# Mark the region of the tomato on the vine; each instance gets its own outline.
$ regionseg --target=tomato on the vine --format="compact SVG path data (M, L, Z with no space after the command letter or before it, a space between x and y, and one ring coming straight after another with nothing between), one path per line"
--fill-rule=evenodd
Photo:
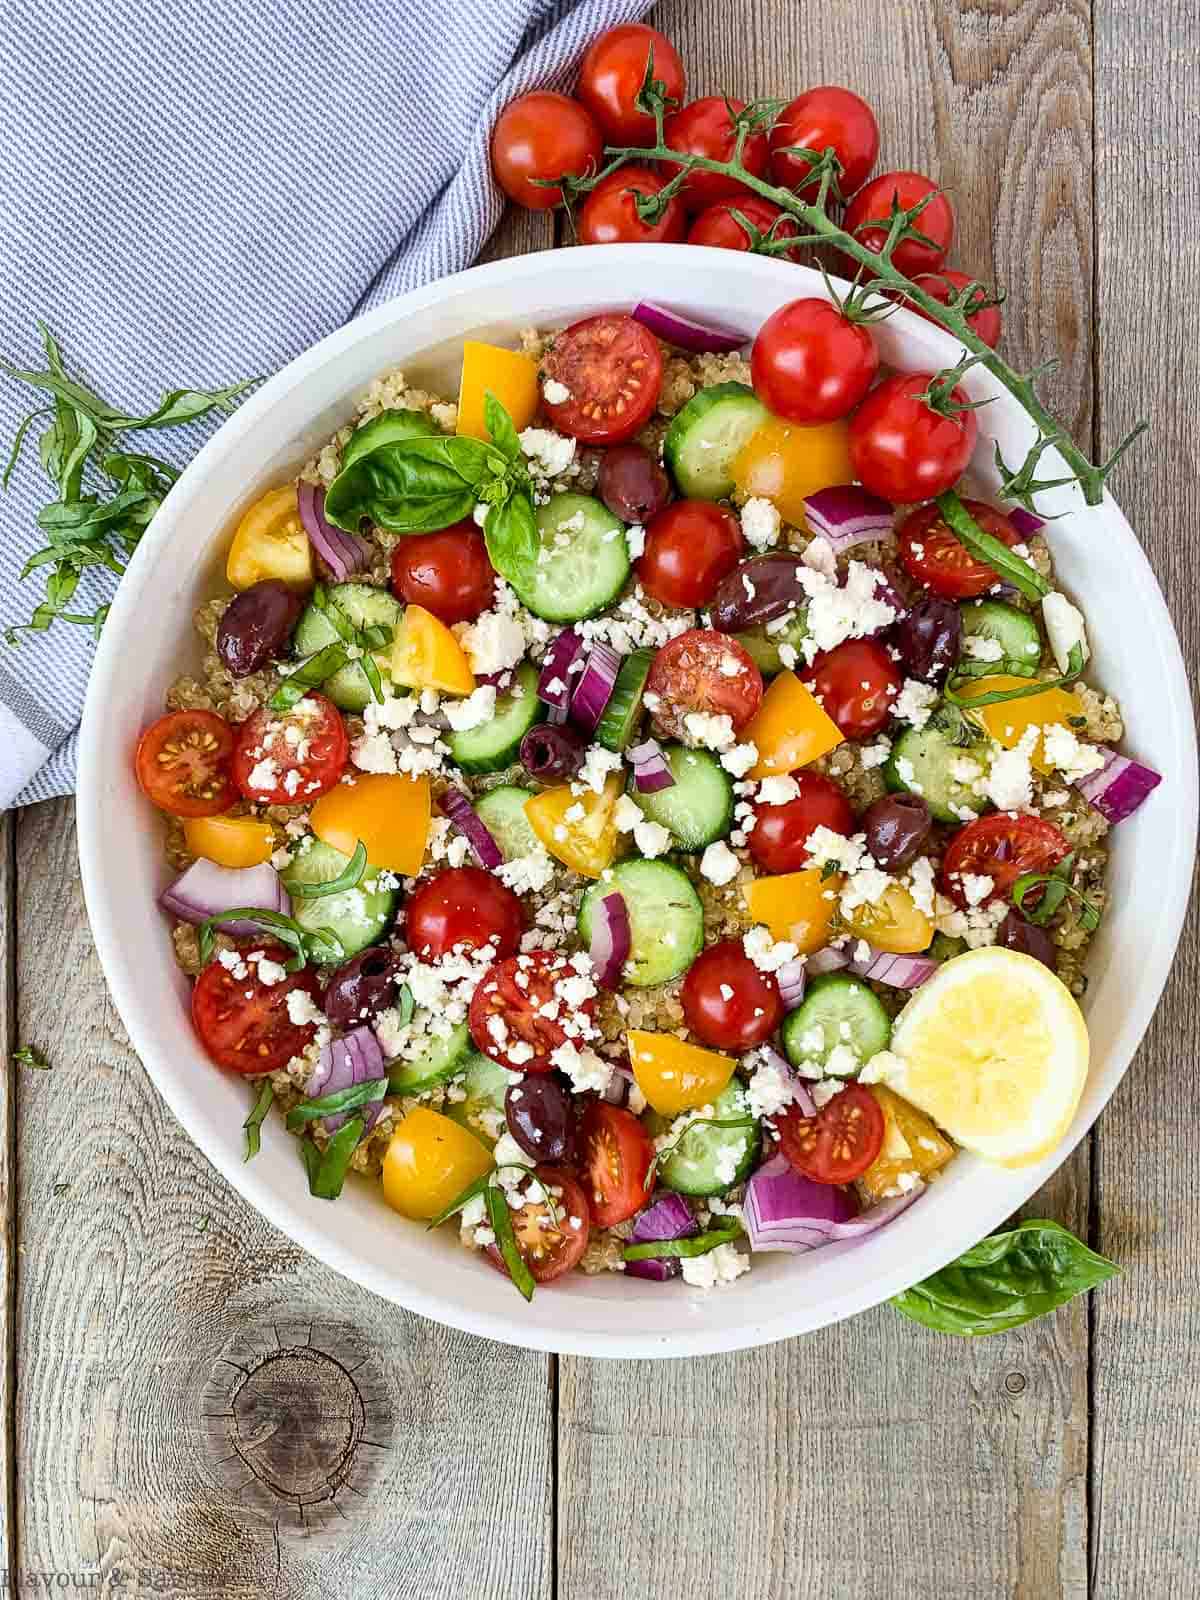
M635 566L636 575L646 593L666 606L694 609L709 603L722 579L739 563L744 547L740 523L730 510L711 501L684 500L671 503L654 517L645 530L644 551Z
M939 270L954 238L954 213L947 198L930 179L913 171L898 171L881 175L862 188L852 199L846 211L842 226L868 250L878 253L886 241L893 201L903 210L909 210L928 195L934 196L920 213L912 226L930 242L909 238L900 241L892 254L892 266L908 277ZM846 258L847 270L852 278L862 265L852 258ZM868 228L868 222L880 225Z
M315 1024L292 1022L287 1002L290 994L301 991L317 1001L320 987L314 969L307 967L267 985L259 975L258 963L245 960L247 952L281 966L289 960L289 951L269 942L244 947L232 969L215 958L199 973L192 994L192 1020L207 1054L222 1068L245 1075L260 1075L280 1069L294 1056L302 1052L315 1035Z
M681 58L671 41L656 29L641 23L628 23L608 29L591 44L582 59L576 94L598 123L609 145L628 146L652 144L656 129L654 117L637 109L635 102L644 81L651 49L653 53L653 79L662 85L665 97L676 105L681 104L685 90L685 75Z
M911 503L932 498L952 487L964 472L977 440L978 426L964 390L956 386L949 395L950 415L934 409L926 398L938 375L926 372L901 374L885 378L867 396L849 424L849 454L855 477L871 492L895 503Z
M569 393L565 400L553 402L544 399L545 410L556 429L590 445L610 445L629 439L643 427L653 413L661 387L663 363L658 343L650 332L628 315L600 314L575 323L557 335L542 361L542 378L561 384Z
M1049 872L1070 853L1070 843L1052 823L1027 814L995 813L972 821L958 831L948 844L941 867L940 888L962 908L970 901L963 878L988 878L993 881L984 902L1007 897L1015 881L1025 873Z
M745 648L731 637L711 629L692 629L668 642L657 652L646 681L645 700L657 728L667 737L687 740L686 715L695 712L729 716L736 732L746 726L760 706L763 694L762 674Z
M801 676L845 738L866 739L881 731L890 718L892 706L902 687L902 674L884 647L873 639L850 639L819 655Z
M848 837L854 829L854 813L846 794L835 782L819 773L802 770L791 775L800 792L791 799L777 805L758 800L755 810L755 824L749 835L748 846L753 860L767 873L791 873L809 866L808 838L818 826Z
M233 776L244 798L255 802L278 805L308 804L337 785L348 761L349 743L343 719L338 710L326 696L310 690L291 709L279 713L263 707L241 724L233 757Z
M545 181L567 176L584 177L600 168L604 140L590 112L577 101L557 92L538 90L511 101L499 115L492 135L491 154L497 182L509 198L528 209L549 209L564 200L559 186L545 186Z
M831 1098L814 1116L805 1116L798 1106L793 1104L775 1120L781 1151L796 1171L815 1182L837 1185L848 1184L870 1168L882 1148L885 1132L885 1119L878 1102L867 1087L853 1081Z
M593 1016L596 1004L592 998L570 1007L559 995L557 985L576 975L565 955L545 948L494 961L477 987L470 1003L468 1022L473 1042L482 1053L512 1071L541 1073L553 1070L552 1054L569 1040L564 1022L574 1016Z
M721 201L709 206L695 217L688 232L687 243L744 251L756 249L751 236L733 213L738 212L765 238L769 233L773 240L796 238L799 232L794 218L789 216L779 207L759 196L748 193L736 198ZM798 248L782 253L790 259L798 258Z
M468 519L436 532L401 536L391 555L391 582L394 593L407 603L419 605L447 625L472 621L493 604L496 574L487 553L484 537L473 521Z
M664 139L667 146L682 153L724 162L732 160L737 137L736 119L745 109L745 102L716 95L699 98L670 115L665 122ZM722 173L696 169L687 173L682 192L689 209L700 210L720 200L746 194L740 179ZM747 136L742 153L742 164L751 175L760 178L766 173L769 151L766 131L754 130ZM669 178L681 170L678 164L665 161L661 164Z
M650 1190L648 1175L654 1152L652 1141L639 1119L629 1111L597 1100L586 1110L581 1129L581 1168L591 1219L597 1227L608 1228L631 1217L647 1203Z
M140 735L135 758L135 771L140 788L157 807L177 817L196 818L214 816L229 810L239 796L231 771L235 737L233 727L214 712L198 710L171 712L157 719Z
M973 280L966 273L943 267L936 272L920 274L913 280L916 285L942 304L947 304L951 296L964 290ZM998 343L1002 326L1002 315L998 305L984 305L981 309L968 313L967 322L979 337L993 349ZM932 315L900 296L889 293L889 298L893 297L925 319L941 326ZM988 298L986 292L981 285L971 296L970 304L974 305Z
M525 1197L522 1206L510 1214L516 1245L535 1282L542 1285L552 1282L576 1266L583 1255L590 1235L589 1207L584 1191L574 1176L563 1168L538 1165L532 1174L542 1186L544 1197L535 1201ZM508 1273L498 1246L493 1243L487 1246L488 1259L501 1271Z
M488 871L475 867L447 868L421 883L409 898L405 911L405 934L408 945L421 959L435 961L457 946L472 950L494 944L499 959L515 954L525 927L525 914L517 896Z
M753 345L751 363L754 391L773 414L804 425L830 422L848 415L866 394L878 371L879 355L871 331L825 299L800 298L777 309L761 327Z
M999 581L997 571L968 551L944 520L936 502L916 508L901 524L897 534L899 560L907 574L926 589L946 599L959 600L980 597ZM1020 535L1006 516L982 502L965 498L963 505L981 529L1011 548L1020 543Z
M775 975L761 971L745 953L740 940L733 939L710 945L699 955L687 972L680 997L687 1026L701 1042L720 1050L742 1052L759 1045L772 1035L783 1019L783 1004Z
M648 168L630 165L619 169L600 181L583 202L577 221L577 236L581 244L594 245L629 242L681 242L687 232L687 214L681 197L676 195L668 200L656 221L644 221L638 210L638 197L652 198L666 186L666 179Z
M874 115L867 103L849 89L833 85L823 85L805 91L784 108L770 134L770 170L773 181L802 195L814 185L810 164L801 157L787 153L787 147L800 147L819 155L832 146L841 169L838 181L842 196L851 197L866 180L879 152L879 129Z

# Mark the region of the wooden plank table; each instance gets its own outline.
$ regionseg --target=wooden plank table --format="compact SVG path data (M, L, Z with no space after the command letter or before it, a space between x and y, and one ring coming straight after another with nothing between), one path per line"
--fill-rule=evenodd
M1200 1231L1192 1079L1198 942L1192 925L1148 1041L1098 1128L1028 1210L1060 1219L1127 1267L1099 1296L1017 1332L970 1345L929 1334L884 1308L806 1339L722 1358L656 1366L550 1358L469 1338L393 1308L307 1258L228 1190L172 1119L133 1056L107 995L83 914L70 803L44 804L0 822L0 1023L11 1047L36 1042L53 1070L8 1069L0 1098L0 1548L0 1584L25 1597L94 1573L103 1591L244 1599L336 1595L504 1600L727 1600L1100 1596L1113 1600L1194 1595L1200 1548L1200 1402L1189 1359L1197 1330L1195 1254ZM955 262L1009 286L1005 349L1016 362L1062 357L1046 389L1078 438L1098 448L1150 413L1156 432L1119 479L1118 495L1156 563L1189 652L1197 648L1193 511L1200 362L1191 314L1199 289L1200 14L1191 0L1045 0L835 0L805 8L791 0L664 0L655 17L683 48L693 91L763 95L828 80L858 87L880 112L884 164L930 171L952 190L960 226ZM491 255L552 246L551 222L527 217L506 222Z

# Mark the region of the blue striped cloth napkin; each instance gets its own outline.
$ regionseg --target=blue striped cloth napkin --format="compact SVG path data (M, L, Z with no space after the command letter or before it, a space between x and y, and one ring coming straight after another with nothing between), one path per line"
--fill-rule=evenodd
M531 87L568 88L587 42L608 26L642 16L648 0L205 0L95 0L82 9L66 4L0 8L0 123L10 130L0 195L0 353L19 366L42 366L33 322L41 316L59 337L68 366L131 411L147 411L163 391L181 384L209 388L277 368L334 328L391 296L471 264L501 216L502 200L488 169L488 131L504 102ZM78 727L93 647L88 630L60 623L13 648L0 644L0 809L72 791ZM16 581L22 562L44 543L34 519L50 488L30 447L0 502L0 625L26 620L41 585ZM0 441L11 441L22 416L42 400L13 382L0 379ZM150 447L181 462L205 435L198 429L160 435ZM104 578L87 573L78 598L88 612L107 597Z

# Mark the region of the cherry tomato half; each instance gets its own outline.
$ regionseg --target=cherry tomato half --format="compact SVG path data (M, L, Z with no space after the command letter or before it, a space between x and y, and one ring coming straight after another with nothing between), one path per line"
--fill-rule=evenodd
M419 605L447 625L474 620L493 603L496 574L487 553L484 537L473 521L468 519L438 532L402 536L391 554L391 585L394 593L407 603Z
M574 1016L594 1016L595 1000L567 1003L558 986L577 975L565 955L549 950L538 950L494 961L476 989L469 1008L469 1028L478 1050L508 1069L532 1074L552 1071L551 1054L570 1038L565 1025ZM545 1015L552 1008L561 1015Z
M726 1051L745 1051L766 1041L783 1019L783 1005L775 975L760 971L746 954L739 940L725 940L707 947L690 966L682 987L681 1001L687 1026L704 1044Z
M865 182L879 152L879 131L875 116L865 101L848 89L825 84L803 92L786 107L770 131L770 170L773 181L803 194L813 183L810 166L803 158L785 153L787 146L800 147L819 155L832 146L841 168L839 184L843 196L851 196Z
M800 770L792 775L801 793L782 804L757 803L755 824L749 835L748 844L753 860L767 873L792 873L810 865L807 841L813 830L822 826L847 837L854 829L854 812L845 794L834 781L818 773Z
M922 397L937 376L928 372L894 375L883 380L868 395L849 423L849 454L855 477L871 492L895 503L910 503L932 498L953 486L964 471L974 448L978 430L973 410L957 410L948 416L932 409ZM968 396L956 386L950 395L953 406L964 406Z
M653 142L655 118L637 109L635 102L644 80L651 50L653 51L653 79L662 85L666 97L678 106L685 92L685 75L681 58L671 41L656 29L637 22L609 28L590 45L582 60L576 94L601 128L607 143L620 146L644 145Z
M233 728L220 715L204 710L172 712L156 720L140 735L135 758L135 773L141 789L156 806L173 815L190 819L217 815L228 810L239 797L231 772L235 736Z
M951 295L965 289L973 280L965 273L943 267L938 272L922 274L914 279L915 284L933 298L944 304L948 303ZM968 315L968 323L982 340L994 349L998 343L1002 326L1002 315L998 305L990 305ZM933 317L901 297L896 297L904 304L924 318L938 325ZM981 286L971 297L972 304L986 298L986 293Z
M848 318L839 308L820 298L802 298L780 307L764 322L753 344L751 363L754 391L773 414L804 425L831 422L849 414L865 396L878 371L879 355L869 328Z
M745 102L714 94L696 100L667 117L664 130L665 144L679 152L727 162L733 157L737 134L734 118L745 109ZM720 200L746 193L741 181L728 175L697 169L688 174L681 192L690 210L698 211ZM750 132L743 147L742 164L753 176L762 178L766 171L769 151L766 131ZM664 161L662 165L669 179L680 170L678 164Z
M557 336L542 361L542 377L563 384L569 392L568 400L543 403L555 428L590 445L609 445L629 439L645 425L657 404L662 378L662 357L657 342L647 329L625 314L601 314L573 324Z
M653 1144L641 1122L629 1111L597 1100L588 1109L582 1121L580 1146L582 1153L580 1165L584 1176L584 1187L592 1220L597 1227L606 1228L626 1220L642 1208L649 1198L648 1173L654 1154Z
M262 708L240 726L233 762L233 776L243 796L252 801L276 805L307 804L336 785L347 763L349 746L344 722L337 708L323 695L311 690L286 713ZM289 730L298 737L288 739Z
M635 567L638 579L647 593L664 605L692 609L708 604L722 579L738 564L744 549L740 523L730 510L711 501L683 500L672 503L657 514L646 528L644 550Z
M819 700L827 714L846 738L863 739L878 733L888 722L893 704L902 686L902 674L881 644L871 639L851 639L816 657L812 664L801 676Z
M815 1117L806 1117L794 1103L775 1120L782 1153L796 1171L816 1182L837 1185L848 1184L869 1168L882 1148L886 1125L881 1107L867 1087L851 1082L824 1105Z
M737 733L751 720L762 701L763 685L760 671L746 650L735 639L710 629L692 629L668 642L657 652L646 681L646 697L655 725L668 738L688 739L685 718L691 711L729 716ZM737 672L726 672L725 665L736 663Z
M542 187L542 181L569 175L581 177L600 168L604 139L589 111L577 101L561 93L539 90L522 96L509 103L500 114L493 131L491 149L493 167L498 183L508 197L528 209L549 209L564 200L560 186Z
M743 251L756 251L757 245L733 212L740 212L761 236L782 239L798 237L798 230L795 221L774 204L759 196L748 193L712 204L696 216L687 235L687 243ZM799 250L783 252L790 259L798 258Z
M962 881L964 876L985 876L992 879L993 886L986 899L1006 898L1017 879L1024 873L1049 871L1070 852L1070 843L1055 826L1039 818L1023 814L995 813L975 820L960 829L951 840L943 858L940 885L944 892L961 907L969 903Z
M543 1285L550 1283L574 1267L584 1254L590 1234L589 1208L584 1191L574 1177L562 1167L537 1166L533 1174L549 1195L554 1208L545 1200L527 1201L510 1215L517 1247L536 1283ZM503 1272L508 1272L498 1247L493 1244L486 1247L488 1259Z
M681 242L686 234L687 216L682 198L677 195L668 200L656 221L644 220L637 210L638 197L653 197L664 188L667 180L648 168L630 165L620 169L601 181L588 195L580 211L577 223L577 233L580 244L595 245L628 242Z
M265 959L282 965L290 959L289 952L277 945L269 943L244 946L242 965L231 970L216 958L201 971L192 993L192 1020L207 1054L221 1067L245 1075L257 1075L279 1070L295 1055L303 1051L315 1035L315 1024L292 1022L286 1001L292 992L302 991L317 1001L319 989L316 973L309 966L268 986L258 976L258 963L244 961L244 953L260 953Z
M525 915L518 897L490 873L476 867L447 868L420 884L410 896L405 911L405 935L408 946L423 959L436 960L454 948L478 949L493 943L499 959L515 954L525 927Z
M896 171L879 176L855 194L846 211L842 226L867 249L878 253L887 238L893 201L907 211L931 193L935 195L914 222L914 228L932 242L925 243L915 239L904 239L896 246L892 259L893 265L908 277L939 270L953 240L955 224L953 211L947 198L929 178L913 171ZM849 276L854 277L862 264L848 257L846 263ZM879 226L866 226L875 221Z
M897 534L899 559L907 574L926 589L944 598L956 600L979 597L1000 580L996 571L970 553L945 522L936 502L915 509L902 523ZM962 503L981 528L1011 548L1020 543L1020 535L1004 515L984 503L968 499Z

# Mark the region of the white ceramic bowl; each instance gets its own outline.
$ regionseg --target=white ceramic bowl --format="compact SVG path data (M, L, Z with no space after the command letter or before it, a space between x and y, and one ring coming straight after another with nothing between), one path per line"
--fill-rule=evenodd
M130 1039L171 1108L219 1171L278 1228L340 1272L396 1303L465 1330L522 1345L592 1356L669 1357L732 1350L810 1331L872 1306L943 1265L1009 1216L1069 1153L1107 1102L1142 1038L1170 968L1189 891L1197 806L1196 753L1185 665L1161 593L1133 532L1112 500L1090 510L1062 491L1052 541L1062 583L1083 602L1094 652L1092 675L1121 702L1129 730L1126 748L1166 775L1163 784L1113 838L1111 906L1091 953L1087 1013L1094 1048L1088 1085L1070 1134L1052 1159L1020 1173L1003 1172L962 1154L918 1205L870 1240L800 1256L764 1254L734 1286L706 1293L607 1275L571 1278L526 1306L506 1281L460 1248L452 1229L429 1234L385 1208L378 1185L352 1180L336 1205L309 1197L294 1143L277 1118L268 1121L259 1158L243 1166L240 1125L249 1106L246 1084L214 1068L198 1046L189 1022L188 991L154 900L170 875L162 854L162 824L135 786L131 758L139 729L161 713L168 684L199 655L190 619L197 604L214 593L230 531L244 506L290 473L352 413L354 399L377 373L396 365L435 391L456 394L460 341L468 335L505 342L526 326L561 326L584 314L654 296L695 314L739 323L750 337L769 313L795 296L824 294L820 276L803 268L738 253L676 246L623 246L559 251L481 266L395 300L328 337L264 385L219 431L184 474L143 540L121 585L98 650L83 723L78 812L82 879L99 955ZM909 370L951 365L959 352L951 336L905 311L875 330L885 362ZM982 433L999 439L1009 460L1019 460L1032 433L1022 411L985 372L967 380L974 397L998 396L978 414ZM983 439L974 466L989 478L991 445Z

